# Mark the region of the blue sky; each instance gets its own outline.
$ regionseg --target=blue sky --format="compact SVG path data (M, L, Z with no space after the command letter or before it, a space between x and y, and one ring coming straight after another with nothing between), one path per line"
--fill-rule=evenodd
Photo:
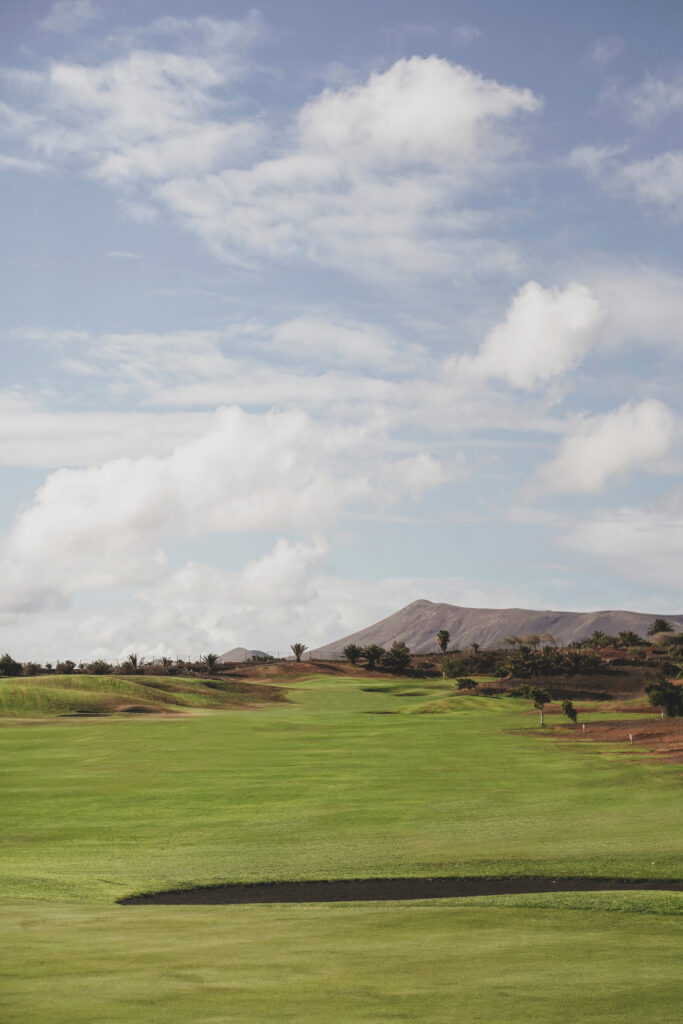
M466 605L680 611L683 544L679 378L683 345L683 279L679 241L683 211L683 70L679 50L683 11L673 3L410 2L265 4L9 0L0 11L0 257L2 264L0 423L0 646L25 659L163 654L189 656L242 644L272 650L331 641L420 597Z

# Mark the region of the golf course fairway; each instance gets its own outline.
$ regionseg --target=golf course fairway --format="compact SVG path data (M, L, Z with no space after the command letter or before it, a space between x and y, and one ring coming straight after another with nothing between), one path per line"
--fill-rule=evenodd
M671 881L682 878L680 767L615 744L586 741L569 741L557 718L543 736L527 702L509 697L460 696L439 714L439 693L419 679L407 694L367 690L367 679L312 676L286 687L287 702L252 710L195 710L184 716L6 720L0 730L0 761L3 773L0 1018L4 1023L126 1022L407 1021L530 1022L677 1021L683 1001L680 966L682 893L665 891L557 893L396 902L241 906L119 906L116 901L135 894L224 883L366 878L567 876Z

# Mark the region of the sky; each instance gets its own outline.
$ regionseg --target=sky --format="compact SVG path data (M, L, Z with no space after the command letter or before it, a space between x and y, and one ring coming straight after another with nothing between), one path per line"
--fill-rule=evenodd
M297 640L312 648L359 629L419 598L476 606L683 612L683 508L680 383L683 349L683 115L682 6L673 0L590 2L476 0L293 0L250 7L228 0L5 0L0 7L0 346L0 648L23 660L198 656L239 645L279 653Z

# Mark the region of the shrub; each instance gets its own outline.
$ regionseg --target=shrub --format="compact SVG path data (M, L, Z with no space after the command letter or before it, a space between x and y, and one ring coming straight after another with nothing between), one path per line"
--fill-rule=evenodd
M66 660L57 663L56 668L56 672L59 674L72 674L76 667L76 663L70 660Z
M477 682L470 678L465 677L461 677L457 679L457 685L459 690L466 689L472 689L477 688Z
M41 670L41 667L38 663L28 662L23 664L23 675L27 677L35 676L39 674Z

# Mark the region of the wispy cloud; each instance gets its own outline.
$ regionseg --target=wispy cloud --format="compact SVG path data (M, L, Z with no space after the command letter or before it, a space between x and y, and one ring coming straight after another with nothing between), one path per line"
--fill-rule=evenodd
M48 16L40 22L40 28L45 31L66 34L73 34L79 31L89 23L102 17L101 7L90 0L55 0Z
M625 51L625 42L623 38L619 36L613 36L597 39L590 48L590 53L591 59L600 65L607 65L620 56Z
M164 206L221 258L238 262L291 259L338 267L355 274L449 274L482 268L510 273L519 263L515 246L489 236L496 212L477 210L476 195L482 184L508 176L525 147L523 120L541 109L541 99L528 89L504 85L437 57L403 59L363 80L326 90L304 103L287 124L277 124L240 112L240 99L232 87L249 71L245 55L263 30L261 20L254 15L241 22L165 18L126 43L120 56L96 65L54 62L43 71L6 71L4 75L21 100L4 111L2 132L16 147L15 159L31 158L93 176L119 192L123 211L142 223ZM152 30L156 39L166 36L166 49L147 45ZM184 46L175 48L180 30Z

